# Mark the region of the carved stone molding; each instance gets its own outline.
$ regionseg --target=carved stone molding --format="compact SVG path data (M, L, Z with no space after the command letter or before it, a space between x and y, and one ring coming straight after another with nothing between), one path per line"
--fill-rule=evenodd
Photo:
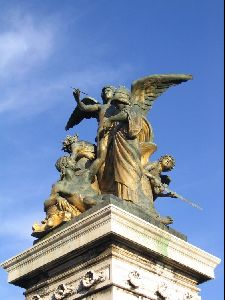
M201 300L198 284L214 275L214 269L220 260L186 242L135 216L121 209L114 204L110 204L97 211L85 216L53 233L21 254L1 265L9 271L9 281L27 289L25 295L27 300L37 300L78 299L83 297L100 293L103 289L107 289L119 297L120 290L113 289L114 285L121 287L121 292L137 295L143 295L146 299L183 300ZM31 274L29 284L27 284L27 274ZM69 288L64 286L59 284L68 284ZM105 282L103 274L106 278Z
M98 273L91 270L87 272L84 276L81 281L82 286L86 289L88 289L92 287L94 285L101 282L105 281L106 278L102 272Z
M187 300L194 299L194 296L188 292L187 291L184 295L183 300Z
M63 255L68 255L72 248L68 246L73 242L74 247L73 251L77 250L76 245L83 246L93 239L96 240L104 236L109 233L110 227L117 234L131 242L135 242L139 241L140 246L143 246L161 255L165 256L175 264L182 265L184 269L194 268L194 272L200 276L202 281L204 281L214 277L214 269L220 261L219 259L164 231L151 224L144 221L139 218L124 211L114 205L109 205L67 227L34 245L32 248L5 262L1 265L9 272L9 282L19 280L29 272L34 272L41 268L44 260L46 261L46 265L51 263Z
M138 272L134 270L135 271L131 271L128 275L128 279L129 277L128 281L130 285L134 288L136 288L140 287L141 282L141 278L139 272Z
M171 295L171 290L165 282L161 282L158 286L156 293L157 294L161 296L162 297L164 298L162 299L168 300L172 300ZM175 300L174 298L173 300Z
M159 284L155 294L161 297L166 300L193 300L195 299L193 295L189 292L186 292L182 290L175 289L172 285L163 281L159 283Z
M53 299L55 300L59 300L63 299L68 296L72 296L70 295L74 294L74 289L72 287L65 284L60 284L56 290L55 291L53 295Z

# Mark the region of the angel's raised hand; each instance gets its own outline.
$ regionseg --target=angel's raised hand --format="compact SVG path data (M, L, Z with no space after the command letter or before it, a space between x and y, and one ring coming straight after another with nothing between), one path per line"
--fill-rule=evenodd
M74 97L76 101L79 101L80 99L80 90L78 89L74 89L73 94Z

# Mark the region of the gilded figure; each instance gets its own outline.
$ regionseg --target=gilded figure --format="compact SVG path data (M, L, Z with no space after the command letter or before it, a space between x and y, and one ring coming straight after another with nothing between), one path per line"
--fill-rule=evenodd
M155 208L154 201L159 197L166 197L179 198L194 206L192 203L169 189L170 177L162 173L170 171L174 168L175 160L171 155L165 155L155 162L151 160L152 154L157 150L157 146L154 142L154 135L152 126L147 117L148 113L151 109L155 100L171 87L175 86L192 79L192 75L182 74L164 74L147 76L132 82L130 91L124 85L117 88L110 85L103 87L101 94L103 104L88 96L80 100L80 89L73 89L73 96L77 104L64 129L68 130L78 124L85 119L95 118L98 123L96 138L96 145L83 141L79 141L78 136L67 136L63 143L62 150L68 154L58 159L56 167L60 174L60 178L52 187L50 197L45 201L44 206L46 217L41 224L33 224L33 236L39 237L59 225L82 213L98 203L104 202L104 195L111 194L120 201L126 201L148 213L152 218L166 225L171 224L174 220L170 217L161 217Z

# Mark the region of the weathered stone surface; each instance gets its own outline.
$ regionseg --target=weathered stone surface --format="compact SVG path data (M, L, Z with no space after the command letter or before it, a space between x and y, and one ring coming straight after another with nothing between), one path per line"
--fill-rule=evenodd
M200 300L198 284L208 280L214 278L214 269L221 260L188 243L184 240L159 227L144 220L112 203L115 200L107 199L105 205L96 211L90 211L77 219L70 222L52 232L49 236L42 239L29 249L2 264L9 274L9 282L22 287L26 288L26 300L42 299L46 300L63 299L78 299L103 300L120 299L131 300L143 297L140 299Z

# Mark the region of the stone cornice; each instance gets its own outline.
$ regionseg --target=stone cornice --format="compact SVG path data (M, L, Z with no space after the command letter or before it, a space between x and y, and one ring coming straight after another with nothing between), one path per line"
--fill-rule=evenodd
M28 274L55 262L75 251L79 251L79 249L108 235L115 235L125 242L135 245L137 247L141 247L160 258L165 260L172 265L182 266L180 268L186 268L198 275L200 283L214 277L214 270L221 260L206 252L142 219L114 205L110 204L91 214L87 215L79 221L72 223L39 242L27 250L1 264L2 267L8 271L9 275L9 282L14 282Z

